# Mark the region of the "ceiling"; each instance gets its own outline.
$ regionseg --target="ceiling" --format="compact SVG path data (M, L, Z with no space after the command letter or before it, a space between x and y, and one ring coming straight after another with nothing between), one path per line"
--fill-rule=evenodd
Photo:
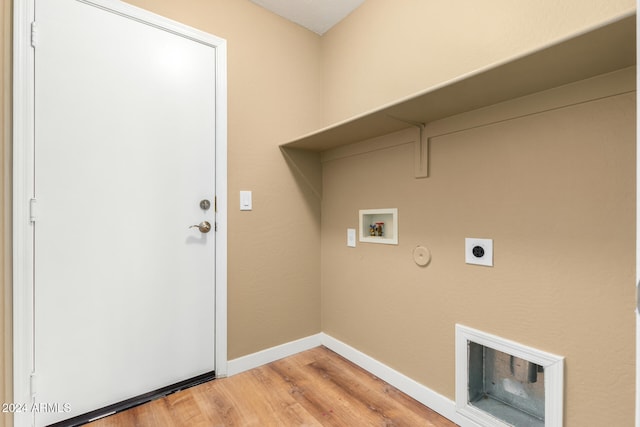
M343 19L366 0L250 0L254 3L308 29L320 35L324 34L328 30Z

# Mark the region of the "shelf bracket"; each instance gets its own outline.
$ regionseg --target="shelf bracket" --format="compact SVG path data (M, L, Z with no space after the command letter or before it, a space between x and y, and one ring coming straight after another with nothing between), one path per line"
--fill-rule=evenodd
M429 138L425 134L425 125L421 124L419 127L419 138L414 145L415 149L414 156L414 174L416 178L425 178L429 176Z
M415 178L425 178L429 176L429 142L430 138L427 137L425 132L426 124L421 122L417 122L399 118L390 115L388 116L394 119L406 123L419 129L419 136L414 143L414 174Z

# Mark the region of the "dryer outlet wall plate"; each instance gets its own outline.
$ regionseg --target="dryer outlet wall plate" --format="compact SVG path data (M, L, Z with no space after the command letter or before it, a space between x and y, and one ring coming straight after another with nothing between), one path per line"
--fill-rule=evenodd
M493 266L493 239L465 238L465 262L468 264L487 266Z

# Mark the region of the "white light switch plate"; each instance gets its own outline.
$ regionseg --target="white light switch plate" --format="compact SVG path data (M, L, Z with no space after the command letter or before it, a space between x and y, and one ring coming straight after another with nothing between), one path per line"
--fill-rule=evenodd
M347 230L347 246L350 247L356 247L356 229L352 229L350 228L348 229Z
M240 191L240 210L243 211L248 211L252 210L252 192L250 191Z
M465 238L465 261L467 264L471 264L487 266L493 266L493 239Z

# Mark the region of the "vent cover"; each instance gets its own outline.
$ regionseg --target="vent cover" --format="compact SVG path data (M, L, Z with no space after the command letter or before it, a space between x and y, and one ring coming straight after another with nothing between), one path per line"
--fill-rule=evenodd
M563 358L460 325L456 325L456 406L457 412L483 426L496 426L541 427L562 426L563 384Z

